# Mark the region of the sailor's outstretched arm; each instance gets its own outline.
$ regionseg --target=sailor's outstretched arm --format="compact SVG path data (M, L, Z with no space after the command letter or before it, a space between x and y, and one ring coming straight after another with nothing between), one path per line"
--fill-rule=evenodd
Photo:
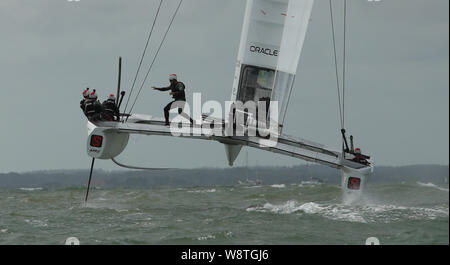
M161 91L166 91L170 90L170 87L157 88L157 87L152 86L153 89Z

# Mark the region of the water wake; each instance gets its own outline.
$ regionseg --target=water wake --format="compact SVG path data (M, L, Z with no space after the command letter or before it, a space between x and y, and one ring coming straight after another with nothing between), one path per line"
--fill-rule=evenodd
M290 214L297 213L309 215L317 215L331 220L364 223L388 223L403 220L433 220L437 218L448 218L449 214L448 206L444 206L431 208L419 207L410 207L391 205L377 205L373 204L369 205L326 204L321 204L313 202L301 203L291 200L281 204L276 204L266 203L261 206L251 206L246 209L247 212L258 212L280 214Z
M438 186L438 185L431 183L427 183L417 182L418 185L423 187L427 187L437 189L443 191L449 192L449 189L447 188L443 188Z

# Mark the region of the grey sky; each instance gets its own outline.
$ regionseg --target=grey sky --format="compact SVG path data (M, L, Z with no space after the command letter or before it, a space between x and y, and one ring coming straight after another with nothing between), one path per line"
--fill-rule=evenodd
M89 168L89 159L86 154L86 120L78 106L82 90L86 86L96 88L101 99L115 90L117 79L117 63L119 54L124 59L122 88L130 88L149 29L159 0L82 0L78 3L64 0L1 0L0 5L0 70L2 98L0 109L3 119L0 132L0 172L57 169ZM376 165L398 165L431 163L449 165L449 63L449 0L387 0L377 3L360 0L349 0L348 27L348 65L346 111L346 129L355 136L356 144L373 156ZM170 99L167 93L153 91L150 85L166 85L168 73L176 73L187 86L188 101L192 101L192 92L201 92L203 101L216 99L222 101L229 100L245 5L245 0L185 0L148 81L133 112L163 116L162 109ZM337 97L333 65L328 0L316 0L286 120L285 133L339 148L340 142ZM227 167L224 148L216 143L154 136L131 138L128 149L118 159L125 162L147 166L198 167ZM289 165L303 163L299 160L256 150L249 150L249 165ZM164 1L162 14L150 45L149 55L153 54L178 1ZM117 169L110 161L99 161L96 168ZM242 164L245 157L245 150L238 159L237 164ZM146 70L152 57L148 56L142 69ZM334 1L341 12L342 1ZM337 44L342 45L340 33Z

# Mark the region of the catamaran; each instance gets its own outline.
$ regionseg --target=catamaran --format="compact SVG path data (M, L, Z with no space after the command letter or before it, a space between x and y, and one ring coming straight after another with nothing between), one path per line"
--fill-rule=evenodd
M271 120L272 109L278 112L275 129L269 128L268 134L276 136L274 140L260 134L248 134L249 129L259 122L248 110L232 108L223 119L203 114L199 125L184 124L177 135L173 134L172 128L165 125L164 119L148 115L123 112L119 121L88 121L87 153L92 159L91 169L86 197L87 200L95 159L111 160L121 167L138 169L165 170L161 168L141 168L120 163L116 159L127 146L130 136L135 134L153 136L179 137L189 139L214 141L224 145L228 164L232 166L244 146L289 156L334 168L340 171L343 194L361 194L374 168L369 156L355 153L353 149L353 137L350 138L351 147L349 147L343 122L343 114L341 108L341 98L339 77L337 67L333 9L330 1L331 18L333 29L333 43L335 51L336 74L341 122L342 148L332 149L321 144L284 134L283 128L302 50L313 6L314 0L247 0L239 50L231 92L231 102L265 102L269 110L262 122L264 129ZM119 64L119 81L117 95L117 102L119 106L125 94L120 88L121 64ZM228 131L235 132L236 127L246 128L242 136ZM164 37L166 36L182 2L181 0ZM363 162L354 158L363 156ZM201 133L191 133L198 128ZM158 13L161 7L161 0Z

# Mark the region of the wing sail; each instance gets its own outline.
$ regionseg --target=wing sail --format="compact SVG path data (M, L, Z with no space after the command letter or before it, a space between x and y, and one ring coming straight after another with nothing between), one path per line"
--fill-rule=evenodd
M232 101L240 101L244 103L250 101L267 101L266 107L270 107L270 101L278 101L278 123L282 127L295 77L313 5L314 0L248 0L246 8L236 69L232 92Z

